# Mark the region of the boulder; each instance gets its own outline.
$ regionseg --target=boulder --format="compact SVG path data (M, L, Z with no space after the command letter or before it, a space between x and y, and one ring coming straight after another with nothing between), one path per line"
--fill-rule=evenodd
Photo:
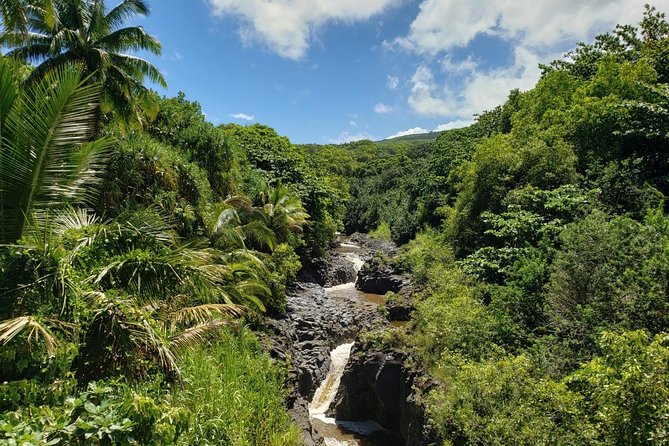
M389 350L374 352L371 346L356 344L349 362L343 375L338 393L335 399L336 408L333 415L338 419L356 421L374 421L400 436L407 446L426 446L437 441L436 434L427 427L427 416L422 405L418 402L420 394L432 388L436 383L432 381L426 383L418 379L423 373L411 369L405 365L408 354L398 350Z

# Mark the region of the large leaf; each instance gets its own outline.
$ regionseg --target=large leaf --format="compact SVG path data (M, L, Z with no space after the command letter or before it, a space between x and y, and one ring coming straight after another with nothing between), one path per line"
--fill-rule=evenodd
M0 156L0 243L13 243L20 237L30 219L36 216L38 220L48 212L63 205L86 201L86 195L91 185L95 184L111 149L114 140L105 138L89 142L96 129L100 90L100 85L82 78L81 69L75 66L65 66L48 73L40 83L21 93L15 101L8 114L3 129L2 149ZM1 79L3 92L8 88L5 81ZM0 65L6 65L7 61L0 61Z

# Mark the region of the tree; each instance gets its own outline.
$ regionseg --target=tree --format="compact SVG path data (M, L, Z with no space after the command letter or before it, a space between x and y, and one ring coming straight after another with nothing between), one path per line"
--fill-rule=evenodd
M38 83L27 88L19 88L8 63L4 58L0 60L0 148L0 244L15 243L21 236L31 220L41 222L47 213L68 204L86 201L91 185L98 181L98 175L105 163L113 142L111 138L102 138L89 142L97 123L95 111L100 97L100 82L89 82L78 68L65 64L50 72Z
M83 65L85 74L92 75L94 79L103 83L103 104L105 112L114 109L129 119L137 110L137 99L149 100L143 82L146 77L165 88L165 79L158 69L146 60L126 53L140 50L161 54L161 46L157 39L146 32L141 26L121 27L123 22L137 15L147 16L150 10L144 0L125 0L108 11L104 0L28 0L21 2L5 0L1 5L6 28L1 40L3 45L12 49L6 55L22 60L39 64L29 77L29 81L38 80L50 71L69 64L78 63Z

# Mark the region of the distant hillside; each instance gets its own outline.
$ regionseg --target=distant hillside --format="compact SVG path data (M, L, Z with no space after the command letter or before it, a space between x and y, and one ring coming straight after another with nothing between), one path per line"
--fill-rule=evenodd
M443 132L432 132L420 134L410 135L378 141L375 143L383 145L390 143L390 144L397 143L410 143L414 144L419 143L430 143L436 141L437 137Z

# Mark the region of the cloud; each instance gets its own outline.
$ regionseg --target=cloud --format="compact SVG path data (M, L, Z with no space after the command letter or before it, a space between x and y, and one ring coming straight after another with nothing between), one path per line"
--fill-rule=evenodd
M238 17L241 21L239 35L244 43L249 44L258 41L264 43L273 51L287 59L298 60L304 57L315 34L326 23L334 21L348 23L366 20L385 11L387 8L402 0L367 0L363 2L356 0L207 0L215 16L223 16L230 15Z
M471 119L472 115L491 109L503 103L512 89L528 90L534 86L540 77L539 60L538 56L523 47L519 47L515 50L513 66L494 69L486 72L480 71L474 71L470 73L461 85L449 83L441 85L436 81L433 73L430 68L424 65L418 67L411 80L412 88L408 102L411 109L421 116L438 117L449 116L461 119Z
M435 54L458 47L465 47L478 35L494 35L506 40L519 41L524 47L539 48L551 47L566 42L572 45L574 41L587 40L595 33L610 30L617 23L629 23L640 18L643 11L642 4L639 0L516 0L507 1L471 0L465 2L459 0L424 0L420 5L419 14L412 23L408 35L396 39L394 43L419 53ZM661 10L669 9L669 0L656 0L653 4Z
M397 89L399 85L399 81L398 77L392 76L389 75L387 81L387 88L391 90L395 90Z
M470 57L462 61L453 61L451 56L447 55L441 62L441 67L444 72L460 74L464 73L473 72L478 68L478 64Z
M475 120L456 120L440 125L432 131L436 132L440 132L460 128L467 127L473 124Z
M405 136L420 134L429 133L429 130L419 127L416 127L403 131L398 132L384 139L391 139L400 137Z
M349 121L349 125L353 127L357 127L357 123L355 121L351 120Z
M412 90L408 101L410 108L420 115L427 116L445 116L454 113L455 102L452 98L440 96L438 92L438 88L431 70L426 65L418 67L411 80L412 85Z
M249 115L244 113L238 113L229 115L231 117L236 119L241 120L251 121L255 119L253 115Z
M332 144L343 144L351 142L369 139L370 140L375 139L371 135L365 132L361 133L353 134L347 131L343 131L337 139L331 139L328 141Z
M393 111L393 107L387 105L383 103L379 103L374 106L374 112L378 114L385 114L389 113Z

